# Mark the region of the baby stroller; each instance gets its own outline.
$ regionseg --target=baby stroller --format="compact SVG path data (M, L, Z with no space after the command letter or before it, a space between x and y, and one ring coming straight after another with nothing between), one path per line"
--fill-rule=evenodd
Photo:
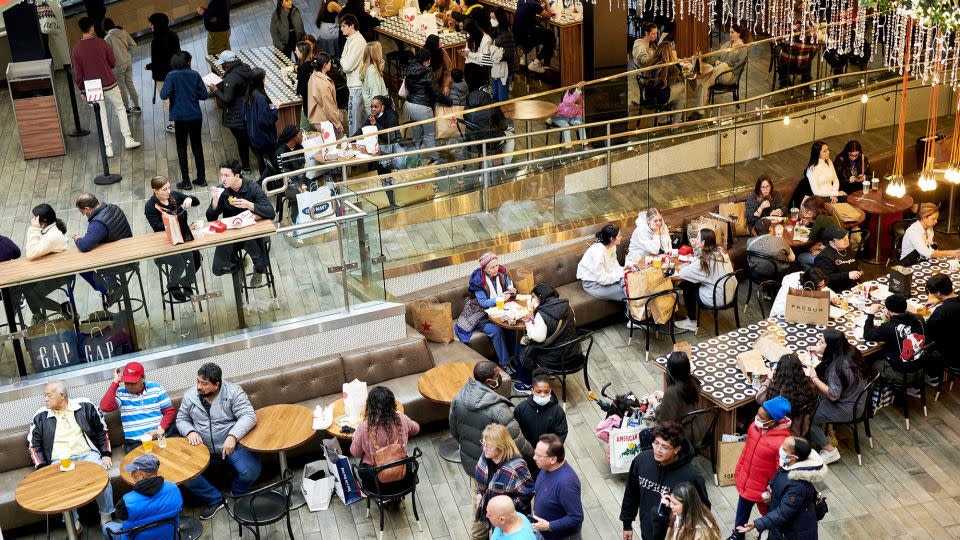
M606 418L595 427L595 436L606 445L605 452L609 463L610 457L610 438L612 430L622 430L626 428L638 429L642 427L641 422L644 416L654 411L662 398L662 392L658 391L640 398L631 391L611 397L605 393L611 383L606 383L601 390L601 395L609 401L600 400L593 392L588 393L589 398L597 401L598 405L606 414ZM638 450L635 445L631 444L629 453L636 454ZM611 472L627 472L624 470L616 470L611 466Z

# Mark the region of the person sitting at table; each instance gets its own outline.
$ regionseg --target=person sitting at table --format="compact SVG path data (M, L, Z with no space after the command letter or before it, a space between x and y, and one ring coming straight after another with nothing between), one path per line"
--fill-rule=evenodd
M556 38L552 30L541 25L540 20L548 21L554 16L545 0L518 0L512 29L518 48L517 53L525 55L539 47L535 58L526 65L529 70L538 73L542 73L550 66L556 46Z
M752 41L752 33L748 24L731 24L730 29L730 39L719 47L725 51L712 58L713 68L708 77L698 85L696 106L701 107L707 103L710 88L718 84L732 85L737 82L733 75L733 71L747 61L750 49L746 45Z
M114 537L120 537L117 533L171 518L175 524L152 528L136 535L137 540L161 540L178 536L172 527L179 527L179 516L183 509L183 498L176 484L165 480L159 473L160 461L158 457L152 454L145 454L138 457L131 463L125 466L124 470L131 475L135 483L132 490L126 493L116 505L114 516L118 521L111 521L103 525L104 534L113 533Z
M857 263L855 256L849 249L850 245L849 234L847 230L837 227L831 227L822 236L829 244L814 258L814 267L819 268L824 274L830 289L839 293L849 289L860 279L863 273L856 269Z
M954 258L960 256L960 250L939 250L934 242L934 226L938 223L939 213L939 206L932 203L921 203L917 212L917 220L907 228L902 239L900 265L911 266L922 260L942 258Z
M960 298L954 290L952 281L948 275L938 272L927 280L925 287L930 296L926 303L926 307L933 310L926 323L926 336L932 345L927 363L927 369L926 380L928 384L935 385L939 383L944 367L949 366L954 368L957 364L956 355L951 353L952 334L960 325Z
M664 40L657 47L650 65L660 67L652 71L646 81L643 91L643 101L646 106L667 110L675 110L681 108L686 95L686 84L683 80L680 66L676 64L677 56L673 41ZM678 113L670 116L669 124L678 122L682 119Z
M265 193L257 183L243 179L240 175L240 163L235 160L228 160L220 163L219 172L221 182L219 186L211 188L211 201L205 216L208 221L217 221L220 217L229 218L248 210L252 212L257 219L274 219L275 211ZM261 238L240 243L217 246L214 253L213 270L214 275L224 275L242 270L239 254L240 249L245 249L252 259L254 266L254 272L250 283L250 287L258 287L262 284L268 269L269 261L265 243Z
M828 288L826 276L819 268L811 267L805 270L795 272L786 275L782 278L781 285L770 311L769 317L784 317L785 313L787 296L790 289L800 289L816 291L829 291L831 302L835 305L839 303L839 296L834 292Z
M278 138L278 145L275 150L274 162L277 166L276 173L291 173L305 168L305 158L303 152L284 157L286 153L302 151L303 132L297 125L287 124L281 132ZM290 223L295 223L299 212L297 200L297 194L306 192L308 180L305 173L286 176L287 184L283 194L289 208L289 215ZM280 185L280 180L276 180L261 188L272 189Z
M665 374L666 385L660 403L652 413L652 422L648 421L648 427L639 433L638 448L641 452L653 448L655 426L669 421L679 423L686 414L700 408L700 395L701 385L698 379L692 374L690 361L686 352L674 350L667 358ZM682 427L684 436L695 445L700 443L710 427L710 419L708 415L700 415L693 421Z
M839 182L839 190L849 194L863 189L863 180L873 177L873 171L867 158L863 152L861 145L856 139L847 142L842 151L834 160L834 164Z
M43 386L44 406L34 413L27 436L30 456L36 469L58 464L63 460L92 462L102 466L109 471L112 466L112 453L105 420L95 405L85 397L69 398L67 388L63 381L50 381ZM101 515L101 524L108 522L114 510L112 485L108 481L105 490L95 498ZM79 530L80 525L77 510L73 510L74 521Z
M219 462L228 464L236 474L231 483L232 496L239 497L246 493L260 476L261 466L259 457L237 443L257 424L256 414L246 394L240 386L223 380L221 367L211 361L202 365L197 372L196 385L184 392L176 419L176 427L179 433L184 435L192 446L203 444L211 453L211 464ZM199 515L200 520L210 520L224 504L223 495L201 475L182 484L205 504Z
M569 347L565 350L546 350L573 339L576 335L576 326L575 315L567 300L561 299L555 289L544 282L535 285L531 293L532 312L524 321L527 333L521 341L525 345L520 354L520 360L516 378L529 385L528 374L540 366L552 369L559 369L564 355L570 357L580 352L579 345Z
M27 230L27 234L24 251L27 260L36 260L50 253L58 253L68 249L69 245L66 235L67 227L49 204L41 203L32 209L30 226ZM23 286L19 288L22 292L33 315L33 324L38 323L46 318L46 312L60 313L66 320L74 317L70 302L59 303L47 297L50 293L67 285L72 281L72 276L58 278L50 278Z
M350 454L360 459L359 472L361 485L371 489L376 486L375 475L372 469L378 465L376 461L378 451L394 444L399 444L404 450L405 456L409 438L417 435L420 430L420 425L403 413L396 411L396 400L394 394L387 387L375 386L369 392L365 406L365 415L360 421L354 434L350 447ZM392 489L385 486L383 491L388 492ZM399 505L399 499L395 503Z
M555 434L562 440L566 439L568 431L566 414L557 397L553 394L550 382L551 375L545 368L538 368L533 371L532 380L532 394L516 406L514 414L524 438L535 448L543 434ZM535 480L540 470L532 460L527 462Z
M699 302L712 307L725 305L733 300L737 289L737 280L735 276L726 280L724 291L715 291L715 284L725 275L734 271L732 263L726 251L717 244L715 232L710 229L702 229L689 241L695 252L695 260L691 263L681 267L677 274L681 279L679 286L682 290L688 318L675 323L676 327L695 333L698 331L698 318Z
M836 169L830 158L830 149L824 141L815 141L811 147L810 159L804 172L804 178L808 183L812 194L829 200L834 203L838 202L838 198L846 196L846 192L841 190Z
M657 25L652 22L642 22L640 36L634 42L631 55L636 68L643 68L651 65L656 49L656 45L659 32ZM646 76L651 72L642 72L640 76Z
M843 333L835 329L827 329L822 332L816 345L807 348L808 353L821 361L812 372L808 372L811 380L824 399L820 399L811 422L807 436L813 444L821 448L820 454L825 463L832 463L840 459L839 450L832 444L819 425L836 421L847 421L862 413L869 395L865 395L861 402L857 402L857 398L866 384L862 353L851 344Z
M624 269L617 260L617 247L622 238L619 227L612 224L606 224L595 235L596 241L585 252L578 264L576 276L580 281L584 291L596 298L621 302L626 298L624 287Z
M151 180L152 197L145 202L144 213L151 228L155 233L164 232L165 228L162 215L165 214L178 216L189 208L197 207L200 203L198 197L186 195L178 191L171 191L169 180L163 176L155 176ZM166 264L169 268L167 289L175 299L181 302L188 302L196 281L196 251L156 258L157 264ZM182 228L187 221L183 219L178 221ZM185 237L188 232L181 231Z
M747 223L751 228L759 218L768 216L783 217L787 215L787 211L781 194L773 186L771 177L766 174L761 174L757 179L754 190L749 194L745 204L745 210Z
M757 392L756 401L761 404L768 399L778 396L784 396L790 403L793 411L791 415L791 433L796 436L805 436L811 424L811 419L819 401L819 393L812 381L807 375L807 369L795 352L781 356L772 375L764 377Z
M82 238L74 234L74 241L79 251L84 253L90 251L101 244L132 237L132 230L122 209L113 204L100 202L97 197L89 193L82 193L76 200L75 205L79 211L88 221L88 229ZM79 274L98 292L104 296L106 306L112 305L120 299L122 292L117 275L128 267L122 266L95 271L87 271Z
M503 298L504 302L510 301L517 293L505 267L501 266L498 257L493 252L485 252L479 260L479 267L473 271L469 279L468 292L471 297L466 304L454 327L457 338L465 344L470 344L473 331L479 328L489 337L496 353L499 365L504 368L508 368L513 352L514 335L512 330L505 330L491 321L484 310L497 305L497 298Z
M764 217L756 221L753 226L753 237L747 240L747 263L756 275L766 278L773 278L789 271L795 261L796 257L788 241L782 236L775 235L771 230L772 224L769 218ZM771 265L771 261L758 257L751 257L752 252L775 259L776 263Z
M779 50L777 61L777 71L780 88L786 88L790 86L790 75L800 75L802 83L807 83L812 79L811 70L814 56L817 50L816 39L811 29L804 33L800 17L793 21L792 38L789 44L781 44Z
M808 240L813 243L808 250L798 254L797 259L804 269L812 267L815 258L824 248L824 232L831 228L842 228L840 221L833 212L828 209L822 198L809 196L800 205L799 223L809 228Z
M129 362L122 368L116 368L111 384L100 401L100 412L107 413L119 410L124 439L124 449L128 452L142 444L141 436L148 435L155 439L160 436L176 434L174 423L176 415L176 411L168 394L160 383L146 380L144 367L140 362Z
M657 208L650 208L639 213L635 222L636 227L631 236L624 266L636 265L642 262L645 257L670 253L672 246L672 242L668 228L662 215Z
M481 440L483 450L476 464L473 476L476 492L474 505L477 510L475 519L471 526L471 538L486 538L485 534L492 528L487 516L487 506L494 497L502 495L510 497L518 512L529 515L534 491L534 482L523 456L506 427L498 423L491 423L483 429Z
M863 341L883 342L883 355L872 363L872 370L879 373L884 382L892 384L901 384L906 376L905 371L912 369L924 360L923 340L925 335L925 328L922 319L916 315L907 311L907 299L902 295L895 293L885 298L882 309L879 304L870 305L864 310L867 316L863 329ZM919 385L924 382L913 380L907 393L919 397ZM883 310L884 323L877 324L876 314ZM914 347L912 352L908 349Z

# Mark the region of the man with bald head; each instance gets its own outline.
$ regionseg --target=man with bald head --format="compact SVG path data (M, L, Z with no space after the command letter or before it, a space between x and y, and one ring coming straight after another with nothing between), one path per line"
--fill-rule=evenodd
M87 397L69 398L65 384L61 381L51 381L44 386L44 406L36 411L31 422L27 438L31 457L36 468L57 464L64 459L94 462L108 470L112 467L111 450L106 424L98 408ZM108 481L106 488L96 499L101 515L101 523L108 522L114 510L112 488ZM74 511L75 524L79 522Z
M509 496L501 495L491 498L487 505L486 515L493 529L491 540L536 540L536 536L528 519L523 515L516 512L513 501Z

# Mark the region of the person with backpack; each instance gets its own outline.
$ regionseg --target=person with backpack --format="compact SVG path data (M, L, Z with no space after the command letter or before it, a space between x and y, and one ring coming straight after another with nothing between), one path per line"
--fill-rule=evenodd
M196 176L192 183L200 187L206 186L205 171L202 138L202 113L199 102L208 98L208 91L199 74L190 67L191 55L185 51L180 51L173 56L170 63L172 70L168 75L160 93L161 99L169 99L171 103L170 119L174 121L177 152L182 180L176 184L177 188L184 190L192 189L189 172L186 143L189 139L196 167Z
M767 531L769 540L818 540L818 520L823 518L818 513L817 504L818 492L813 482L821 482L825 479L828 469L818 454L812 451L808 441L799 437L786 437L779 449L779 466L774 477L763 494L764 498L769 504L769 510L764 516L738 527L738 532L742 534L755 529L760 533Z
M265 71L260 68L254 68L249 77L245 95L242 105L244 121L252 149L257 157L259 173L263 175L268 169L268 163L273 159L275 150L278 144L276 124L278 118L277 107L265 94Z
M154 104L157 93L163 85L167 75L170 71L170 60L175 53L180 52L180 43L178 35L169 29L169 18L166 14L158 12L152 14L148 19L153 35L151 42L151 59L145 68L152 72L152 77L155 83L154 94ZM175 131L173 122L169 116L169 101L162 98L164 115L167 120L166 131L172 135Z
M493 103L490 87L485 86L472 91L467 95L465 111L463 119L465 127L464 137L465 141L478 141L488 139L505 137L507 126L507 121L500 107L492 107L471 112L467 112ZM511 139L500 142L486 143L487 155L512 152L515 146L515 139ZM481 153L479 145L471 147L466 147L470 152ZM509 164L513 158L507 157L503 159L504 164ZM488 166L495 165L491 160L483 165ZM498 149L494 146L502 143L502 149Z
M401 469L400 474L396 474L396 468L386 469L376 476L373 472L374 467L394 461L401 452L406 455L409 438L416 436L420 430L420 425L403 413L396 411L396 401L392 391L382 386L375 386L369 392L365 406L365 415L358 425L350 446L350 454L361 459L358 468L360 484L369 488L376 486L375 477L379 476L384 490L389 491L393 482L402 481L406 472ZM383 461L383 454L394 452L393 459Z
M107 33L105 39L112 47L116 61L113 71L120 89L123 101L127 114L139 114L141 111L138 94L133 80L131 51L137 44L123 28L116 26L112 19L106 18L102 23Z
M895 293L885 298L882 309L877 303L865 308L867 316L863 329L863 341L883 342L883 356L874 361L872 369L879 374L885 383L900 385L908 374L904 373L909 370L912 376L916 377L908 391L910 395L919 396L922 371L918 371L917 367L922 358L925 341L925 331L922 319L907 311L907 301L903 295Z
M209 93L220 100L222 107L222 126L230 130L235 139L241 165L242 175L251 173L249 154L250 142L247 134L243 116L242 103L246 93L247 81L252 69L239 59L236 53L230 50L224 50L217 58L216 62L225 72L221 82L217 85L208 85Z

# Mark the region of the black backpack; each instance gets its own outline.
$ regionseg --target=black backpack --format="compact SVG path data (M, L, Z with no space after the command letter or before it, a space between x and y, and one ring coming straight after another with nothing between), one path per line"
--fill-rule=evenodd
M349 101L349 90L346 79L338 58L334 58L331 63L331 68L327 74L335 84L337 105L339 109L347 109Z

